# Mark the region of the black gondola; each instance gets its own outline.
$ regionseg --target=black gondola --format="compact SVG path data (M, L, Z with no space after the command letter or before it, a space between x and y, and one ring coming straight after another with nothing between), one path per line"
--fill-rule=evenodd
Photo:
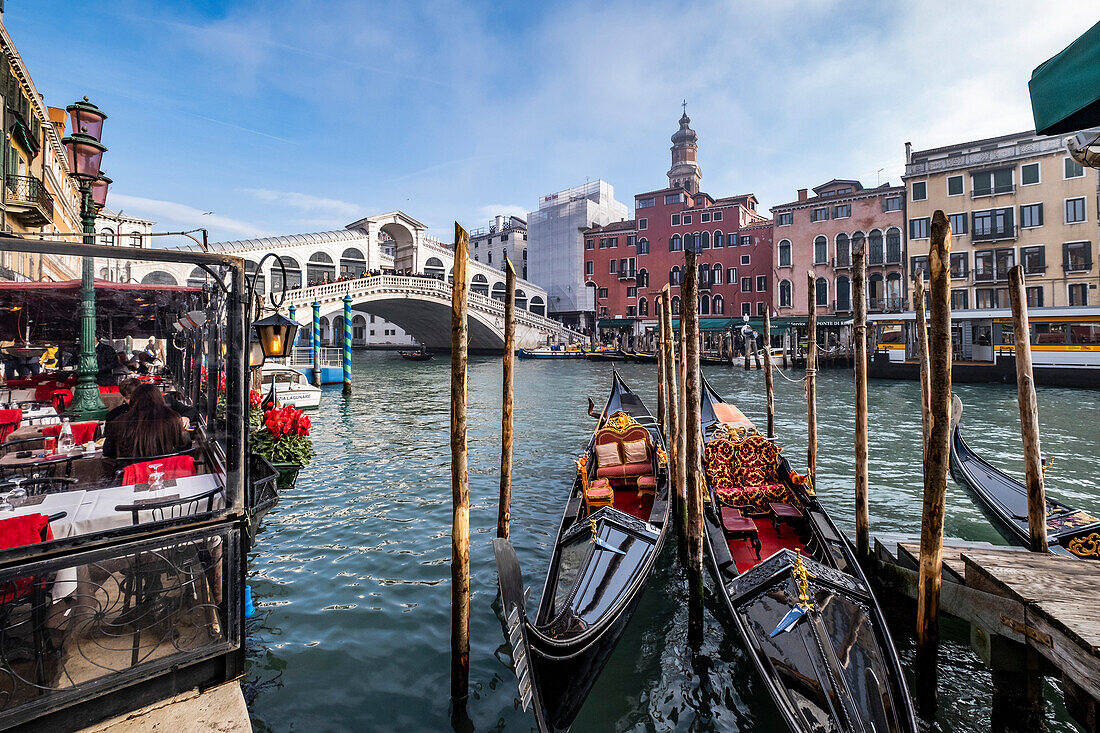
M838 530L803 478L794 472L774 442L757 432L752 423L735 407L724 402L703 379L702 414L707 489L704 513L710 565L733 626L742 638L765 685L792 731L917 731L916 718L897 654L882 614L848 540Z
M1026 486L990 465L972 451L963 439L959 427L963 409L961 399L952 395L952 424L950 458L952 476L957 482L971 490L981 508L1001 534L1011 541L1025 547L1030 545L1030 537ZM1097 559L1100 555L1100 519L1047 497L1046 501L1048 549L1051 553Z
M586 451L577 462L578 472L567 498L564 516L557 536L538 610L533 621L526 616L523 582L514 549L507 539L494 539L503 610L523 707L532 702L540 732L568 730L630 619L651 576L669 526L669 493L667 463L663 440L653 416L615 372L611 392Z
M625 359L629 362L642 363L657 363L658 359L658 355L654 352L641 352L633 350L624 352Z
M402 350L397 353L404 359L412 361L427 361L434 358L434 354L422 348L417 350Z
M624 361L627 355L620 349L599 348L585 353L585 358L594 361Z

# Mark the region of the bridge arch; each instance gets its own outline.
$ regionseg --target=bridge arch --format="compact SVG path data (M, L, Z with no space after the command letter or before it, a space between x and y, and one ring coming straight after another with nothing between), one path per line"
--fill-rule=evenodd
M492 285L491 297L495 300L502 302L506 301L506 287L504 282L497 282Z
M319 251L311 255L307 264L307 280L309 284L318 284L326 281L331 282L335 280L335 266L331 257L324 252Z
M546 310L545 303L542 297L536 295L530 300L528 309L534 314L544 316L546 315Z
M347 278L359 278L364 275L367 269L367 264L366 259L362 251L355 247L349 247L343 250L340 259L340 276Z
M528 299L524 290L517 288L515 291L515 306L520 309L527 310L528 306Z
M436 279L442 280L445 269L443 261L439 258L434 256L427 259L424 265L424 273Z
M259 269L257 263L251 260L245 260L245 273L247 281L250 283L255 279L255 292L262 295L266 295L266 280L263 271Z
M294 289L302 287L302 271L299 261L295 258L288 255L280 255L286 272L286 281L284 285L283 280L283 271L276 262L272 264L271 269L272 291L277 292L283 289Z
M413 232L406 226L398 222L390 222L380 227L380 232L385 233L394 241L394 269L399 272L406 270L416 270L416 238Z
M471 280L471 289L475 292L485 295L489 295L489 288L487 278L482 273L475 273Z
M168 272L161 270L155 270L146 274L141 280L141 284L167 285L176 286L178 283L175 277Z

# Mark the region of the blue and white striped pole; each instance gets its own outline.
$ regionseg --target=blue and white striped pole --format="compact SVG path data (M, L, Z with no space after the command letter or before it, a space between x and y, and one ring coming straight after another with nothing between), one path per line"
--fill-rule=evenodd
M289 319L296 322L296 308L293 304L289 306ZM299 344L300 334L301 328L295 331L293 347L297 348ZM292 350L291 363L293 363L293 352Z
M312 334L311 341L313 368L312 372L314 385L319 387L322 383L321 378L321 349L320 306L320 302L315 300L312 304Z
M343 299L343 313L344 323L343 346L343 394L347 395L351 395L351 357L352 335L352 313L351 308L352 300L350 293L346 293Z

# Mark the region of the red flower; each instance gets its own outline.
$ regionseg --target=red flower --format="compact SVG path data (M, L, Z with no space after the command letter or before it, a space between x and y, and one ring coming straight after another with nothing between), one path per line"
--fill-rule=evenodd
M261 393L256 390L250 390L249 395L249 399L250 407L254 409L259 407L263 401L263 397Z
M264 427L276 438L291 436L308 436L311 426L309 418L300 410L289 405L282 408L269 410L264 415Z

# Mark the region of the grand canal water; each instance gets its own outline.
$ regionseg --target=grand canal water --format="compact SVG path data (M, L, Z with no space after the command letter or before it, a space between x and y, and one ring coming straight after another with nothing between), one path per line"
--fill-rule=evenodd
M251 623L247 693L257 731L444 731L451 726L448 701L451 506L448 441L449 360L412 363L382 352L356 356L351 400L331 386L313 420L318 457L265 520L250 566L257 613ZM575 725L575 731L764 730L777 721L738 640L724 633L721 608L708 601L706 643L698 656L687 649L685 590L670 543L639 608ZM601 402L610 384L611 366L593 362L518 362L512 535L535 606L577 455L591 430L585 397ZM470 722L476 731L533 730L532 715L521 711L496 608L496 575L492 550L498 488L501 364L499 358L475 357L470 364L470 432L472 619ZM872 531L918 533L921 507L919 387L911 382L873 381L869 385ZM1054 497L1100 513L1100 433L1095 392L1041 387L1039 400L1044 453L1054 457L1047 488ZM852 528L852 391L850 371L825 371L819 376L819 495L843 530ZM966 644L966 630L946 623L940 718L931 725L944 731L986 731L989 725L991 678ZM967 441L990 461L1020 475L1022 466L1014 385L959 385ZM795 467L805 467L805 406L801 383L776 378L777 431ZM764 409L762 374L727 367L706 367L705 373L715 388L760 423ZM1002 542L962 488L949 481L946 534L971 540ZM655 410L655 366L620 365L624 378ZM1049 729L1076 730L1060 703L1061 693L1049 682ZM894 632L907 666L912 660L911 624L899 619Z

